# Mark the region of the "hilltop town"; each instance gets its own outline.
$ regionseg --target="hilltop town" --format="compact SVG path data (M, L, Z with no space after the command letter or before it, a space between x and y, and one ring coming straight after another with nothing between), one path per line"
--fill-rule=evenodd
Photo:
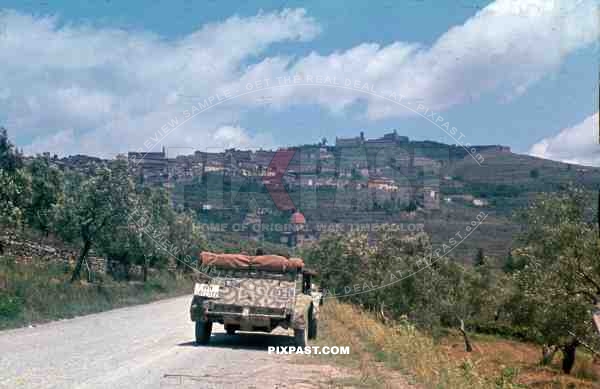
M397 193L397 197L406 198L415 195L414 188L428 189L429 199L439 202L439 184L435 178L439 176L441 169L456 161L487 151L510 153L510 147L497 145L486 145L465 147L429 141L410 141L408 137L399 135L396 130L379 138L365 139L363 132L359 136L347 138L337 137L334 145L328 145L325 139L318 143L283 149L293 151L293 156L289 163L277 163L277 150L250 150L228 149L221 152L206 152L199 150L190 155L169 156L169 148L164 146L160 152L129 152L127 156L119 155L115 158L128 160L131 172L141 184L152 186L161 186L172 189L176 186L190 184L207 175L214 174L243 177L249 179L255 178L266 184L270 183L269 179L280 175L282 184L293 187L374 189L386 193ZM103 163L104 159L83 155L76 155L63 158L53 157L54 164L88 173ZM424 199L424 208L435 208L437 204L429 203ZM173 206L180 205L174 195ZM405 179L411 180L410 185L406 184Z
M426 215L439 213L441 202L452 201L450 197L441 196L443 183L453 179L444 172L456 162L468 158L476 162L484 152L510 153L509 147L496 145L463 147L428 141L413 141L394 130L378 138L365 138L364 133L348 138L337 137L333 146L323 139L318 143L277 150L250 150L228 149L221 152L207 152L199 150L190 155L173 155L166 145L158 152L130 152L115 158L128 161L130 172L137 184L145 186L162 187L168 190L174 208L196 210L205 223L262 225L260 229L247 228L243 237L249 239L265 239L280 243L304 243L316 240L322 232L366 227L360 223L385 224L409 223L412 229L423 226ZM108 161L99 158L82 155L59 158L46 155L57 166L90 173ZM272 223L287 224L295 210L300 215L295 219L303 220L301 236L265 226ZM454 197L479 207L486 205L486 200L458 194Z
M286 169L286 180L301 180L300 184L320 186L333 183L326 176L334 176L338 178L351 177L353 169L373 178L382 178L382 173L389 168L396 167L408 169L443 166L453 160L463 159L470 152L462 146L444 144L430 141L412 142L405 136L401 136L395 131L378 138L365 140L363 132L360 136L349 138L336 138L335 145L328 146L326 141L312 145L304 145L293 148L295 154ZM168 158L168 148L163 147L162 151L145 153L129 152L127 157L134 167L134 171L150 184L162 184L175 181L183 181L212 172L223 172L229 175L254 176L262 177L274 173L267 170L276 154L275 150L247 150L229 149L219 153L197 151L192 155L182 155ZM470 146L478 153L488 150L511 152L509 147L496 145Z
M195 210L201 222L207 225L207 233L233 240L246 239L301 246L316 241L323 233L376 228L383 225L394 226L401 233L424 228L438 244L472 221L481 210L489 215L477 232L477 238L461 244L456 253L471 257L478 247L485 247L489 255L505 256L505 247L510 246L515 232L511 218L514 209L524 206L536 193L557 190L571 183L592 187L600 183L600 170L511 153L510 147L498 145L478 145L466 147L430 141L413 141L393 130L378 138L366 138L363 133L347 138L338 137L332 145L324 139L317 143L275 150L249 150L229 149L218 152L195 151L192 155L177 155L165 145L160 152L132 152L115 157L128 162L130 173L138 185L164 188L168 191L173 208ZM62 158L45 154L56 166L90 173L107 162L101 158L79 155ZM286 228L292 219L303 221L300 234L296 233L300 227Z

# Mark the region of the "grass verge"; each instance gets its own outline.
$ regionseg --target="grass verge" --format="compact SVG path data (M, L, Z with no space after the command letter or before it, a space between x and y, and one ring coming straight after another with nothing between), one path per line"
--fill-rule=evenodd
M67 266L54 265L42 266L15 264L11 257L0 257L0 329L13 328L94 313L125 306L144 303L188 293L193 289L193 281L187 277L178 277L167 272L153 273L146 283L138 281L120 282L115 281L109 276L97 277L97 282L90 284L83 282L70 283L69 279L72 269Z
M474 336L475 350L469 354L464 351L464 345L458 335L449 335L438 343L406 321L389 326L382 323L375 316L352 305L340 303L329 299L322 308L319 345L350 345L351 356L327 356L327 360L351 368L360 373L360 381L364 387L414 387L459 389L470 388L492 389L535 388L598 388L597 373L598 365L593 363L589 355L580 352L573 375L567 376L560 373L558 361L550 366L542 367L538 365L540 354L539 348L535 345L488 336ZM400 379L394 374L401 374L405 380Z

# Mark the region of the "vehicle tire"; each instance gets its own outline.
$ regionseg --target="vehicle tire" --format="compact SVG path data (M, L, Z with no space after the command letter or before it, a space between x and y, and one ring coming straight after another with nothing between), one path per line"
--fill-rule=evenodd
M227 335L234 335L236 330L236 328L232 326L225 326L225 328Z
M308 332L304 329L294 329L294 341L296 346L299 347L306 347L308 342Z
M308 339L312 340L317 338L318 332L318 320L311 317L308 324Z
M195 336L197 345L206 345L209 343L212 331L212 322L208 321L195 321Z

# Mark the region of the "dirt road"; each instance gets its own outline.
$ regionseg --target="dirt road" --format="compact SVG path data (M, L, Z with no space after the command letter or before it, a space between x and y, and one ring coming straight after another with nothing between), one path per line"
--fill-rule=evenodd
M215 325L210 347L196 347L193 342L194 332L188 313L190 297L173 299L45 324L35 327L0 332L0 388L297 388L328 387L336 376L345 376L339 369L314 363L297 363L294 356L276 356L267 354L267 345L290 345L287 336L277 335L245 334L227 336L221 326Z

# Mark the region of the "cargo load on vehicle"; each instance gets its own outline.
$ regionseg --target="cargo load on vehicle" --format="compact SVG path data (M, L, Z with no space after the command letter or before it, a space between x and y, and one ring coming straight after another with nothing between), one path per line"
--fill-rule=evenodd
M302 259L298 258L288 258L276 255L268 255L252 256L241 254L217 254L209 252L203 252L199 255L203 266L213 266L217 268L234 269L247 269L251 268L257 270L261 270L278 272L295 271L304 267L304 263Z

